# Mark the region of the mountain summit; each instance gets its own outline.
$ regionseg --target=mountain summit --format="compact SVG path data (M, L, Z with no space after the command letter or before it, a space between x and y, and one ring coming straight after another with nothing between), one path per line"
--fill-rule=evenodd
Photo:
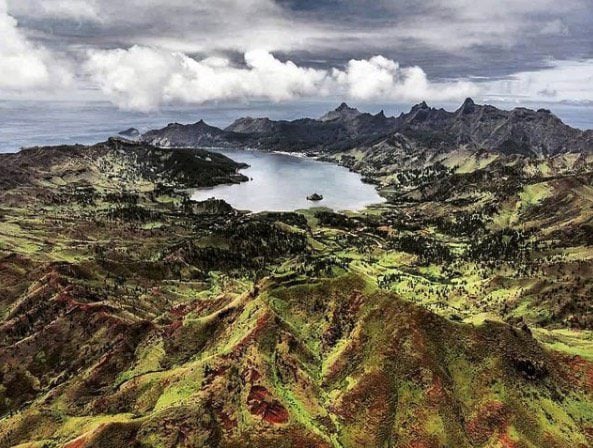
M334 110L329 112L322 116L319 120L325 122L333 121L336 120L353 119L363 114L358 109L350 107L346 104L347 103L343 103Z
M434 148L450 150L462 147L474 150L482 150L501 153L541 156L570 152L589 152L593 150L593 132L576 129L567 125L549 111L542 109L536 111L524 108L518 108L508 111L488 105L478 105L469 97L456 112L452 112L428 107L424 102L412 108L410 112L399 117L398 132L422 145Z
M458 111L464 114L472 113L475 109L476 104L475 103L472 98L467 98L462 105Z

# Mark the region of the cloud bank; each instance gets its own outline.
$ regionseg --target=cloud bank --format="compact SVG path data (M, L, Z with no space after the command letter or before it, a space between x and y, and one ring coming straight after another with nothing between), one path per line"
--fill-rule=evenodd
M551 61L548 69L543 70L520 72L505 79L486 83L483 88L483 93L486 98L490 97L499 100L513 102L527 101L577 103L589 104L593 102L593 59L577 61Z
M0 0L0 97L38 97L38 91L57 92L53 97L66 98L99 95L126 109L150 111L164 104L259 100L286 101L302 98L342 98L363 101L411 103L422 100L437 102L456 101L468 96L509 100L559 102L591 102L591 78L593 7L590 0L478 0L339 0L124 0Z
M233 63L226 58L208 57L198 60L181 53L146 47L134 46L126 50L90 50L84 70L107 98L122 109L150 112L163 105L180 103L199 104L222 101L267 100L277 102L326 97L372 102L412 103L425 100L435 102L455 102L471 96L506 102L523 102L527 101L548 102L593 103L593 59L578 61L549 61L547 69L521 72L498 80L466 80L432 81L420 66L402 66L397 62L382 56L375 56L368 59L352 59L343 67L320 69L300 66L290 61L282 61L266 50L255 50L244 53L243 64Z
M262 99L278 102L306 97L343 96L365 101L378 99L404 102L431 99L436 101L457 100L478 92L476 86L468 82L431 83L421 67L401 67L397 62L378 56L365 60L351 60L344 69L317 69L299 66L290 61L281 61L265 50L248 51L244 56L244 66L235 66L227 59L212 56L198 61L178 52L173 53L146 47L134 46L127 50L89 51L86 70L105 95L121 108L144 111L153 110L164 104L179 102L198 104L215 101Z
M63 68L53 65L51 56L45 49L32 45L19 29L17 21L8 14L6 0L0 0L0 90L11 91L20 91L24 90L50 87L69 82L69 73Z
M19 32L17 28L17 23L15 19L8 15L6 4L3 0L0 0L0 41L0 87L6 89L11 89L26 88L41 85L47 83L49 79L49 71L45 64L42 53L34 48Z
M433 101L440 101L459 100L478 93L478 87L470 82L459 81L434 83L428 80L427 76L423 69L417 66L409 67L402 67L396 62L381 56L376 56L366 60L351 60L344 71L334 69L332 75L339 86L346 86L349 97L361 100L385 99L402 102L411 102L429 99Z

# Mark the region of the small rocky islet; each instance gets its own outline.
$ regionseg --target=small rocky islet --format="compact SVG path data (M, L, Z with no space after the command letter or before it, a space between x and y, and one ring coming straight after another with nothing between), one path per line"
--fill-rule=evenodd
M122 137L134 139L139 137L141 135L139 130L133 127L119 132L118 135Z
M324 198L323 196L317 193L314 193L306 197L308 201L318 202L323 200Z

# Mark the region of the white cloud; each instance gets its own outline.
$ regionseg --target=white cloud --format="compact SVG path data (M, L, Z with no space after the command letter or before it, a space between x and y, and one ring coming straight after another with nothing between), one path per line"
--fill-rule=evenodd
M570 102L575 103L593 103L593 59L579 61L552 61L549 68L544 70L520 72L515 74L507 79L487 82L482 85L482 90L485 97L506 101Z
M404 103L423 101L440 102L457 101L470 96L507 101L568 102L593 102L593 60L550 62L549 69L521 72L502 80L471 82L467 80L431 81L419 66L404 67L394 61L381 56L349 61L344 68L316 69L299 66L290 61L281 61L265 50L248 51L244 56L244 65L238 66L223 58L213 57L197 60L184 54L146 47L134 46L127 50L90 50L85 69L106 97L120 108L145 111L158 109L161 105L178 103L201 104L208 102L259 99L277 102L302 98L335 97L366 101L390 101Z
M328 76L326 71L299 67L290 61L282 62L266 51L256 50L245 53L246 68L239 68L231 66L227 60L209 58L199 62L187 57L184 60L184 70L180 73L176 73L166 89L165 95L173 100L179 99L192 103L201 103L213 100L218 100L252 98L263 98L275 101L284 101L299 97L317 95L325 95L328 91Z
M396 2L389 0L382 0L386 8L391 10L394 14L403 14L402 20L397 21L396 26L387 27L376 32L370 31L367 40L377 40L381 34L388 42L409 43L419 43L429 48L444 51L458 51L478 46L501 47L511 47L518 43L538 38L542 35L567 35L570 30L564 19L572 19L580 13L590 14L591 4L586 0L564 0L560 2L552 0L427 0L421 3L413 0L403 0Z
M107 97L121 108L146 111L153 110L165 103L183 102L197 104L225 100L260 99L283 101L304 97L313 97L333 95L341 96L346 95L356 99L387 99L399 101L433 100L437 101L459 99L476 92L475 86L468 82L431 83L419 67L402 68L395 62L379 56L366 60L351 60L345 70L336 69L324 70L301 67L290 61L282 62L267 51L256 50L245 53L245 67L236 67L224 58L208 58L198 61L180 53L173 53L146 47L135 46L127 50L90 50L86 70Z
M334 75L339 84L346 86L350 97L363 100L384 99L403 102L412 102L421 100L444 101L460 99L477 94L478 90L475 84L460 81L444 83L433 83L429 81L425 72L419 67L401 67L398 63L380 56L375 56L368 60L350 60L345 71L334 70Z
M67 72L63 67L51 65L51 55L45 50L32 45L20 31L16 20L8 14L6 0L0 0L0 92L19 91L48 87L66 82L70 79Z
M110 100L123 109L144 110L150 110L156 108L164 99L164 87L182 65L181 55L159 52L147 48L133 47L128 50L93 51L89 52L89 58L86 67L92 78L98 85L102 91Z
M0 88L25 88L42 84L48 81L49 77L49 72L39 52L33 48L19 32L17 28L17 21L7 14L6 6L3 0L0 0L0 36L3 36L0 40Z
M208 58L197 61L181 53L173 53L145 47L135 46L127 50L90 51L86 69L105 95L121 108L146 111L155 109L164 103L182 102L199 104L211 101L254 98L260 98L279 101L317 94L326 93L327 72L308 68L302 68L289 61L281 62L265 51L253 51L245 54L246 67L241 68L233 66L228 60L221 58Z

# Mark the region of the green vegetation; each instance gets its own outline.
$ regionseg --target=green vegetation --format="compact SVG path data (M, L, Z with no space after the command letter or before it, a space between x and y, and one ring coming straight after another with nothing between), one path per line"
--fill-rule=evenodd
M182 152L176 157L140 146L125 149L113 142L104 146L51 153L33 152L26 159L6 155L0 202L0 447L169 447L180 446L237 447L527 447L590 446L593 442L593 313L591 308L593 260L591 178L582 168L577 174L566 172L565 164L509 160L501 155L439 155L434 165L411 171L393 161L389 172L366 172L381 183L389 203L361 213L340 214L322 208L293 213L242 214L220 201L190 202L186 188L215 181L205 178L209 163L202 153ZM235 164L216 158L216 172L236 179ZM356 150L356 163L366 163L363 150ZM183 171L196 168L197 177Z

